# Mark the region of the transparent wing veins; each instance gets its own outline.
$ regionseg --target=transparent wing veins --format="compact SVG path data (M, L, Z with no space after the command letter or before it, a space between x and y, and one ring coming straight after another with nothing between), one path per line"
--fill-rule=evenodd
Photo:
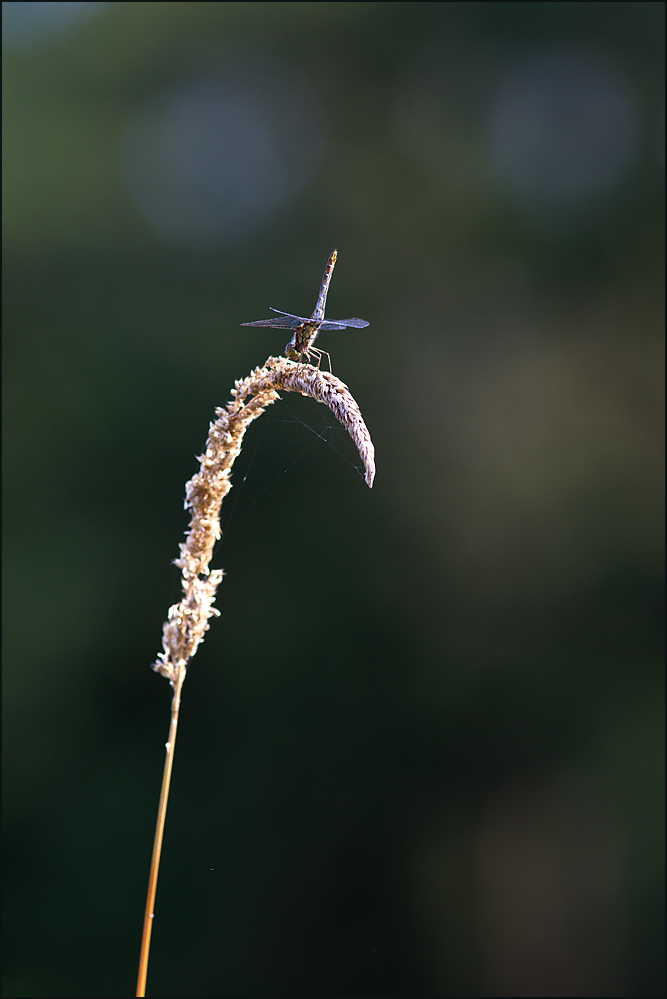
M321 329L326 329L329 322L333 323L337 327L346 328L344 327L363 328L369 326L369 322L358 318L349 318L349 319L325 321Z

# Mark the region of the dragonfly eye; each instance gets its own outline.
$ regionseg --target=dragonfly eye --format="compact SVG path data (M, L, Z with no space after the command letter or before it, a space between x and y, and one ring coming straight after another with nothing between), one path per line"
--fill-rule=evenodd
M293 360L297 361L300 356L300 352L293 348L292 341L285 346L285 352L286 356Z

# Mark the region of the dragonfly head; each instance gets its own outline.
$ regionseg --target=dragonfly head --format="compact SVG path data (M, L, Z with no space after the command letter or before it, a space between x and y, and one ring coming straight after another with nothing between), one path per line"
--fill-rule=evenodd
M296 347L295 339L294 338L285 346L285 353L287 357L297 362L302 353Z

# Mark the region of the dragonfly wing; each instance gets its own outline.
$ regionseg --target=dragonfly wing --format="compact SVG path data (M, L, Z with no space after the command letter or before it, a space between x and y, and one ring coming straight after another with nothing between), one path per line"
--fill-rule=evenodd
M369 322L358 318L350 318L348 319L325 322L321 328L326 329L330 327L341 328L351 327L356 328L364 328L369 326Z
M295 315L283 312L272 307L270 307L272 312L273 311L280 315L289 317L290 319L297 320L301 323L310 323L312 320L307 319L303 317L295 316Z
M292 319L287 317L278 317L270 319L239 324L248 327L267 327L283 329L295 329L301 325L301 320L296 317Z
M338 331L343 330L347 327L343 323L332 321L326 321L326 320L319 325L319 331Z

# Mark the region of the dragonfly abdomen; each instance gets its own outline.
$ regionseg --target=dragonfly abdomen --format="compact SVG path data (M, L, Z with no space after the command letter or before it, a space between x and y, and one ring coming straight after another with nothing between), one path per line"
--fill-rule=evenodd
M328 260L323 277L315 309L311 318L322 320L325 314L326 300L329 286L334 267L337 259L337 250L333 250Z

